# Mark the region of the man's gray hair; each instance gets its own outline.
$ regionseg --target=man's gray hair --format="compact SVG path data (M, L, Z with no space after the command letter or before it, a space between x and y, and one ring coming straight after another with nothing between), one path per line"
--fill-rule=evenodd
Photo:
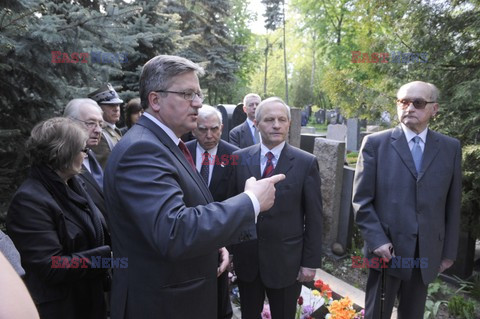
M254 93L250 93L246 95L243 100L243 105L246 106L247 106L247 102L252 98L258 98L261 102L261 98L258 94Z
M198 111L198 118L200 118L204 120L212 115L216 115L218 119L220 125L222 125L223 121L221 112L219 110L212 106L208 105L203 105Z
M150 92L161 90L167 90L171 83L171 79L176 76L189 72L195 72L198 76L202 76L204 72L203 68L197 64L187 59L178 56L164 55L158 55L147 62L144 66L140 77L139 92L143 109L148 108L148 96Z
M255 111L255 118L257 123L261 121L261 113L264 106L268 104L277 102L278 103L282 104L286 108L287 112L287 117L290 122L291 118L291 115L290 108L281 98L277 97L271 97L262 101L257 107Z
M65 108L63 115L65 117L71 118L78 119L80 113L80 109L85 105L91 105L98 109L101 115L102 113L103 115L103 111L101 108L97 103L97 102L92 99L88 98L78 98L70 100Z

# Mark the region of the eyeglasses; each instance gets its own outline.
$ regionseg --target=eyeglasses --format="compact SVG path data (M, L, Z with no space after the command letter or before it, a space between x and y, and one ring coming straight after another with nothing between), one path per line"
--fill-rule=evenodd
M176 91L162 90L158 90L154 92L165 93L173 93L183 95L183 97L185 100L192 101L197 97L202 102L203 102L205 97L204 96L202 92L186 91Z
M90 150L90 148L86 147L80 151L87 154L88 154L88 153Z
M87 128L91 129L97 127L104 128L105 125L103 121L95 122L97 121L85 121L75 118L72 119L82 122L83 123L84 123Z
M202 134L207 134L207 133L209 130L214 134L218 132L219 132L220 128L221 127L218 126L209 128L205 127L197 127L197 130Z
M415 108L416 109L424 109L427 104L430 103L437 103L434 101L426 101L422 99L416 99L412 100L408 99L397 99L397 105L398 107L402 107L402 109L406 109L409 105L413 103L413 105Z

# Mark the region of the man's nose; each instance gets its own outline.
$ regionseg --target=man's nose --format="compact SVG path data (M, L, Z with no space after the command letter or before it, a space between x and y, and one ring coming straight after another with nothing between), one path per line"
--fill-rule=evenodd
M413 101L411 101L408 106L407 106L405 110L410 112L411 111L416 109L413 104Z

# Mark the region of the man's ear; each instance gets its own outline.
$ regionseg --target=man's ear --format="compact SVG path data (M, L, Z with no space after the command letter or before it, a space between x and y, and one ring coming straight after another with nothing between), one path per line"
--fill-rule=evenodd
M156 112L158 112L160 109L161 97L158 93L154 92L150 92L148 95L148 103L151 108Z
M254 125L257 127L258 127L257 124L257 122L256 117L253 121Z
M433 106L432 113L432 117L434 117L438 111L439 110L439 106L438 103L434 103Z

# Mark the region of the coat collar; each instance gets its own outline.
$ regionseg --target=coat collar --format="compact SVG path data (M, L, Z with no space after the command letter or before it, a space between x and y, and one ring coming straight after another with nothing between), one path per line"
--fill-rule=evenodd
M403 131L400 125L399 125L393 129L391 136L391 144L402 160L405 165L409 170L414 177L418 180L422 178L425 172L431 164L438 153L440 148L439 143L438 135L434 132L429 129L427 134L420 172L417 173L415 166L408 143L405 136Z
M163 130L163 129L156 124L151 120L146 117L142 116L136 124L144 127L151 131L165 147L167 147L176 158L178 162L182 165L191 177L195 182L205 198L209 202L214 201L210 193L204 182L201 178L197 171L193 169L186 159L179 147L173 141Z

